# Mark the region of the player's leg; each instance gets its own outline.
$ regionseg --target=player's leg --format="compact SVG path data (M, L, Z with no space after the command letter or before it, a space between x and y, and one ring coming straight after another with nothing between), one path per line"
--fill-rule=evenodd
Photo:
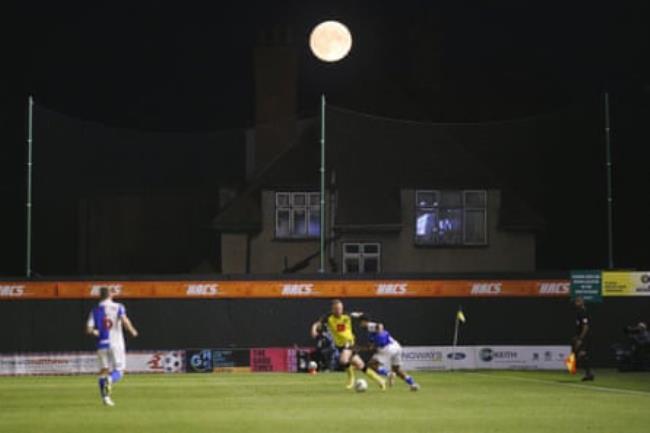
M384 379L375 371L371 369L366 366L361 358L358 354L353 354L351 360L351 364L354 365L357 369L361 370L371 379L379 385L382 390L386 390L386 383Z
M98 379L98 383L101 397L106 405L106 397L111 398L109 397L110 391L109 374L110 366L110 357L108 349L99 349L97 352L97 356L100 369Z
M584 377L581 379L584 381L594 381L594 375L591 369L590 358L588 352L586 349L587 348L578 350L577 359L577 363L580 367L584 369L585 373Z
M387 377L390 381L390 376L391 372L387 366L389 366L389 359L386 355L383 350L379 349L372 357L368 363L368 368L370 368L377 372L380 376Z
M344 371L346 371L348 378L346 388L351 389L353 388L355 380L355 375L354 370L355 366L351 362L353 353L351 349L346 347L342 347L344 348L339 348L339 364Z
M110 377L113 384L119 382L123 377L124 372L126 367L126 354L124 348L116 348L111 350L112 356L112 369Z
M402 362L401 357L402 353L402 349L400 345L391 345L390 354L390 363L392 367L393 372L408 384L411 390L416 391L419 389L419 386L412 377L405 372L402 367Z

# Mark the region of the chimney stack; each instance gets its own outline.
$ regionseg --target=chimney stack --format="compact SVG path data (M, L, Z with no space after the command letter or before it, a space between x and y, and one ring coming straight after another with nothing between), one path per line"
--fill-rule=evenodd
M249 159L254 166L247 171L253 176L257 175L292 145L296 136L297 78L297 53L293 44L291 32L287 27L275 27L275 28L261 32L254 54L255 104L255 124L254 153Z

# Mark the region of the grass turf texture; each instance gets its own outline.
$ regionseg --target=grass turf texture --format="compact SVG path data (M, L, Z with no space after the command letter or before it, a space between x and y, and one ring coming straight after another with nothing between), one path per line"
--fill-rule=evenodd
M410 392L402 382L383 393L371 383L366 394L344 390L344 374L237 374L131 375L116 386L113 395L117 407L102 407L97 393L96 378L89 376L0 378L0 432L15 433L29 432L48 433L136 432L140 433L263 432L268 433L344 431L358 433L475 432L566 432L647 433L650 429L650 374L599 371L596 382L581 385L578 377L559 372L468 372L420 373L415 375L422 388L418 393Z

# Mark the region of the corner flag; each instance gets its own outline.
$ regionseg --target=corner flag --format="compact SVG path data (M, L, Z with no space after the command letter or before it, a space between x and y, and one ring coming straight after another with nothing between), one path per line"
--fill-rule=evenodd
M456 315L457 319L458 320L463 323L467 322L466 321L466 318L461 308L459 308Z

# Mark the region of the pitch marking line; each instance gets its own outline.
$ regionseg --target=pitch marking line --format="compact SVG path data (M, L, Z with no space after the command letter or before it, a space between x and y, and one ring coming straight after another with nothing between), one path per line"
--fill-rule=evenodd
M483 373L469 373L475 375L493 378L502 378L514 380L554 385L571 387L586 390L595 390L605 392L617 393L635 395L639 396L650 397L650 392L635 390L598 386L569 383L565 383L542 379L528 378L517 376L500 375L496 376Z

